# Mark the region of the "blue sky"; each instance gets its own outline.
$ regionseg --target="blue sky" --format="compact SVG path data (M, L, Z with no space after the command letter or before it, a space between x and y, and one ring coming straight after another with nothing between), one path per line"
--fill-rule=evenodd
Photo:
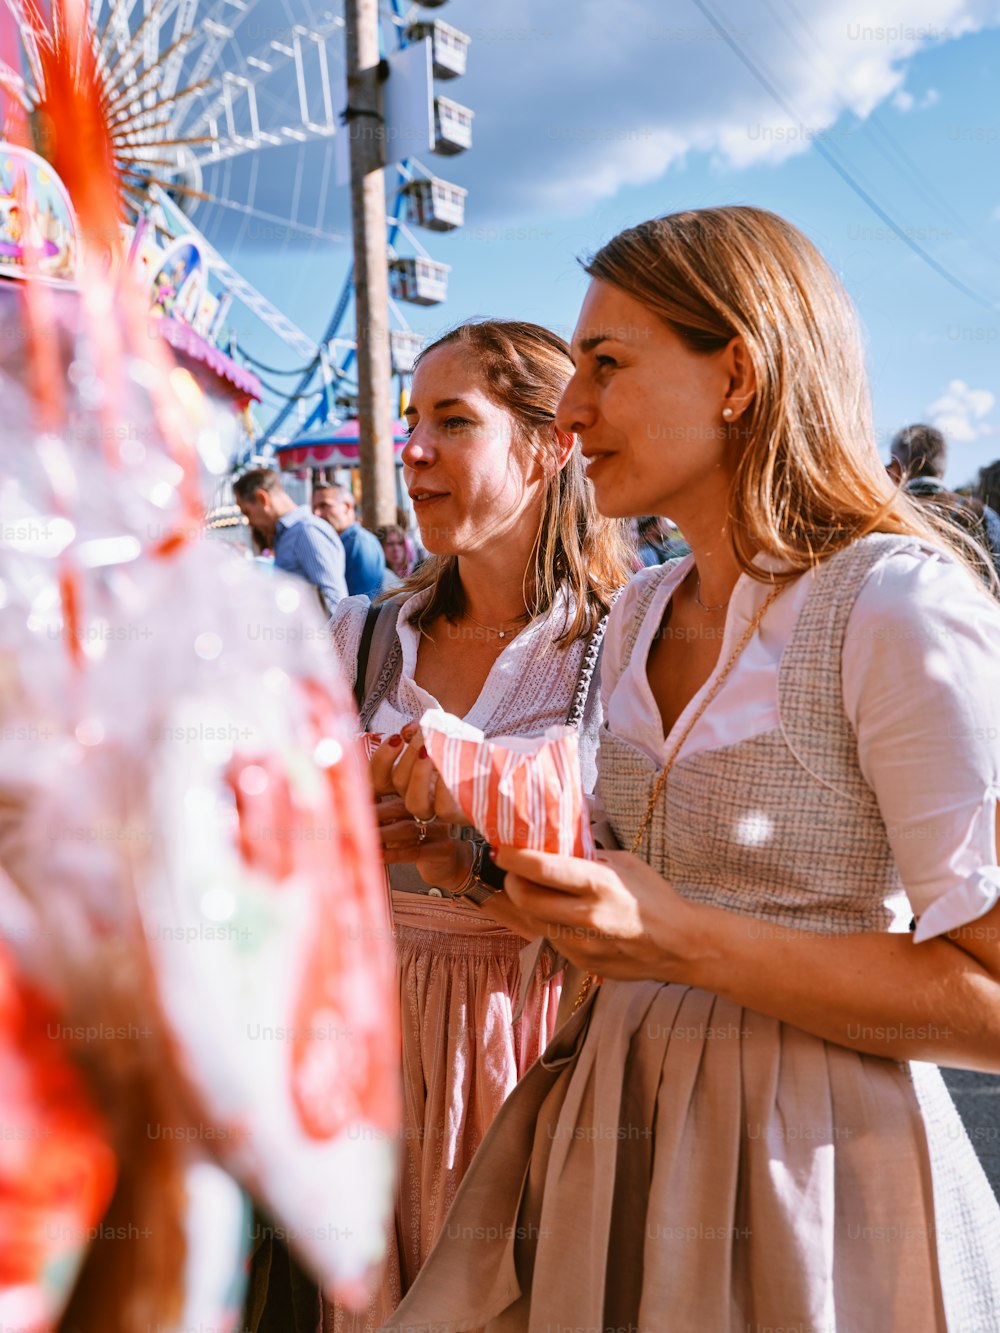
M472 34L468 75L439 89L476 110L474 150L460 157L422 159L434 172L469 188L466 228L450 234L419 233L427 252L452 266L448 302L435 308L404 307L411 326L430 335L471 315L498 315L536 320L569 334L587 281L575 261L625 225L678 208L737 202L772 208L793 220L815 240L845 281L866 326L878 438L884 457L893 431L912 420L935 420L952 441L948 480L958 485L1000 452L1000 112L995 83L1000 61L1000 3L930 0L882 3L877 13L839 0L752 0L724 3L577 0L512 0L485 19L481 0L455 0L435 13ZM313 336L319 334L336 299L349 258L347 246L258 221L233 232L202 213L197 220L241 271ZM255 185L256 206L285 217L297 174L304 199L328 162L328 144L304 150L271 149ZM892 218L965 292L952 285L906 245L821 156L822 144ZM269 338L248 317L238 320L241 340L275 365L297 366L298 356ZM330 190L315 206L317 230L343 235L347 229L345 191ZM766 89L710 23L714 15L770 85Z

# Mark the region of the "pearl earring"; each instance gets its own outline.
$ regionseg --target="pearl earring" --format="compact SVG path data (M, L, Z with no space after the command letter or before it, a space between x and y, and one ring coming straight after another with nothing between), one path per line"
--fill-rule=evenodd
M729 419L733 417L734 411L733 407L728 406L722 409L722 415L724 419Z

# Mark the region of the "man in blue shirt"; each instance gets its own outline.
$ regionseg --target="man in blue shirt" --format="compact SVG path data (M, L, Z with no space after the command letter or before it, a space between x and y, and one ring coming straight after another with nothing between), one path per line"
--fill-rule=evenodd
M345 552L339 536L329 523L311 513L307 506L297 505L283 488L278 473L271 469L258 468L245 473L233 483L234 498L241 511L248 520L260 544L273 550L275 567L299 576L316 587L322 604L328 614L348 593L345 578Z
M346 562L346 583L350 595L365 595L372 599L381 591L386 572L386 563L383 548L377 537L357 521L354 497L350 490L339 486L322 485L314 489L312 499L313 513L327 521L337 532L344 547Z

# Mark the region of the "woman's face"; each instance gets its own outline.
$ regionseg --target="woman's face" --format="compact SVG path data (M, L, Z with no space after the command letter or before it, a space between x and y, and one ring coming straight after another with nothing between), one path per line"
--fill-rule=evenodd
M593 279L586 295L571 346L576 370L560 401L555 420L562 430L578 432L599 511L612 518L654 514L671 516L684 530L692 515L721 504L723 520L733 459L722 414L731 385L732 344L716 353L693 353L672 330L641 303L608 283Z
M402 452L405 480L419 524L423 545L434 554L469 554L530 527L532 541L540 518L543 477L542 467L515 444L515 421L509 413L486 397L473 356L459 344L449 344L432 351L421 360L413 378L410 401L405 413L411 432Z
M385 538L383 545L387 563L396 574L401 574L404 570L406 563L406 552L405 543L402 537L395 533L390 533Z

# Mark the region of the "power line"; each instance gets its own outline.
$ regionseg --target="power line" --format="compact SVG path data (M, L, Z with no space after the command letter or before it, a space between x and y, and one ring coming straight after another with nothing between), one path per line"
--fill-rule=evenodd
M853 176L820 139L815 138L812 145L818 153L858 197L862 199L904 244L950 285L978 305L994 312L999 308L997 303L982 296L944 266L909 235L905 228L896 221ZM692 0L695 5L752 75L795 123L801 123L801 118L772 82L740 48L704 0Z
M883 124L877 109L864 120L864 130L869 133L873 147L903 175L926 202L950 219L961 232L976 245L984 256L994 263L1000 264L1000 257L927 176L908 153L888 126ZM817 67L813 57L798 40L770 0L764 0L764 4L778 25L807 62ZM812 31L792 0L786 0L787 7L814 47L819 45ZM827 76L833 74L829 66L824 60Z

